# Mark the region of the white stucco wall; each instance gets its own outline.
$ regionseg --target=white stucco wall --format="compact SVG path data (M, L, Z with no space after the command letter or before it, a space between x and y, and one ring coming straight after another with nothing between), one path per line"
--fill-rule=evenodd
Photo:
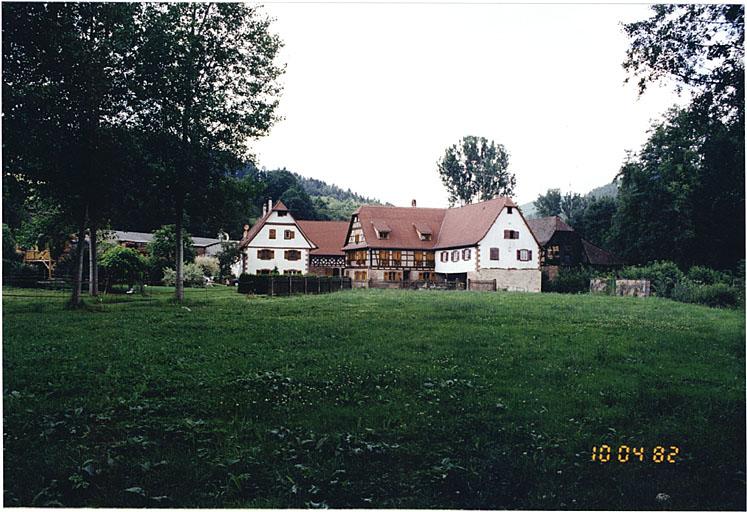
M486 235L479 243L480 259L480 269L488 269L493 268L510 269L514 268L523 269L539 269L539 248L528 226L515 208L512 214L508 214L505 207ZM519 261L516 254L519 249L532 250L531 261ZM504 230L519 231L519 239L504 239ZM490 247L499 247L499 261L490 260Z
M295 220L290 213L284 216L280 216L273 210L260 230L244 250L247 258L246 272L250 274L256 274L258 270L272 270L276 267L281 274L286 270L296 270L304 273L308 273L309 253L312 246L305 238L296 224ZM301 251L301 259L292 261L285 259L285 249L295 249ZM269 249L274 251L274 258L270 260L261 260L257 258L258 250ZM241 272L241 263L240 261L232 267L237 277ZM294 239L285 240L285 230L294 231ZM269 236L271 228L276 230L276 238L271 240Z
M477 257L477 247L468 247L465 248L442 250L435 251L435 272L440 273L464 273L476 271ZM459 261L453 262L451 257L453 250L459 250ZM470 259L465 261L462 257L463 255L463 249L470 249ZM448 255L448 262L442 262L441 259L443 253Z
M257 258L257 251L262 250L255 247L247 247L248 256L247 265L247 272L250 274L256 274L258 270L268 270L272 271L274 267L277 267L279 273L283 274L285 270L296 270L304 273L308 273L308 267L309 249L297 249L301 251L301 259L293 261L286 260L284 254L285 248L274 248L274 259L268 260L261 260Z

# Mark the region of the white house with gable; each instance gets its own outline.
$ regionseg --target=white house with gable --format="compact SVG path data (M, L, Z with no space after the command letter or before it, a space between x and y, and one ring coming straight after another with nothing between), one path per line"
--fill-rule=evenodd
M282 275L295 275L308 273L309 267L309 253L317 247L304 233L285 205L280 200L274 207L271 200L263 208L263 215L250 230L247 226L239 246L241 253L241 260L233 266L233 274L237 276L242 273L255 274L271 274L275 269Z
M539 245L519 209L509 198L500 197L492 200L447 210L440 231L440 235L435 246L435 272L446 276L461 275L472 280L494 280L504 290L539 291L541 284L541 274L539 270Z

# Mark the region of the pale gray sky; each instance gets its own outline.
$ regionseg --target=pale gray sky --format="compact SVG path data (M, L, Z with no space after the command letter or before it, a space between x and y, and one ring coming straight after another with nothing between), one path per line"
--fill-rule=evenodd
M414 197L420 206L446 207L448 199L435 167L444 150L465 135L483 136L505 145L510 154L510 169L517 175L516 199L524 204L551 187L583 192L612 181L628 150L638 150L652 121L680 100L671 88L654 88L639 99L633 83L625 85L622 64L628 43L620 24L649 17L648 5L328 4L266 4L264 10L276 19L272 26L285 42L280 58L287 66L279 112L285 118L274 126L270 134L253 145L261 167L287 169L401 206L408 206Z

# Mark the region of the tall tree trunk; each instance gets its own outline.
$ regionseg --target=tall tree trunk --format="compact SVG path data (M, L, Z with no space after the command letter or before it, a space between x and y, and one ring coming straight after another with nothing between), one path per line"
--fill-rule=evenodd
M78 240L76 251L76 269L75 269L73 285L71 301L70 302L72 306L79 306L81 302L83 267L84 250L85 242L86 223L88 211L88 206L86 205L79 223Z
M176 211L176 222L175 226L176 236L175 235L176 243L176 290L175 297L178 302L183 302L184 298L183 265L183 240L182 236L183 226L183 198L180 193L177 198Z
M89 248L89 296L98 296L99 285L98 272L97 238L97 221L93 218L90 223Z

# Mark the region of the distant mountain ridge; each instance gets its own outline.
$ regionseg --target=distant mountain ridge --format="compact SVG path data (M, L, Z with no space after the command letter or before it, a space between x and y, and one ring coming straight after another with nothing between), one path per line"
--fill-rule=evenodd
M616 198L618 194L618 185L614 181L595 188L583 195L586 198L590 198L599 199L603 197L609 197ZM533 201L519 206L519 207L526 218L534 218L538 217Z
M341 201L345 201L349 200L363 204L383 204L378 200L353 192L349 188L345 190L333 184L329 184L322 180L314 178L309 178L302 176L297 173L293 173L306 192L313 197L332 197Z
M349 220L353 212L362 205L367 204L383 204L381 201L353 192L349 188L345 190L333 184L329 184L322 180L302 176L296 173L293 173L305 192L311 197L317 210L321 216L334 220Z

